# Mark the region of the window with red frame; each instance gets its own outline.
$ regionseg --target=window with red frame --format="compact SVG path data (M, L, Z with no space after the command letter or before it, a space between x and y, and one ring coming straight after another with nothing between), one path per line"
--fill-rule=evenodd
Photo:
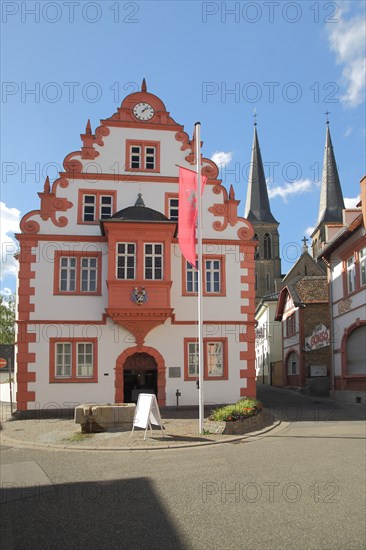
M55 257L55 271L54 292L57 294L76 294L81 295L100 294L101 290L100 285L101 253L85 254L81 252L72 253L57 251Z
M50 382L97 382L97 369L96 365L97 351L97 338L83 340L74 338L68 339L64 338L62 339L50 338Z
M138 142L127 140L126 147L126 169L133 171L159 171L159 155L160 151L159 146L159 142L154 142L146 141Z
M79 216L78 223L96 223L101 219L109 218L115 211L115 199L116 191L92 191L80 190L79 197Z
M356 271L355 260L354 256L349 257L346 262L347 274L347 287L348 293L350 293L354 291L356 287Z
M296 318L295 313L287 317L285 322L286 324L286 336L289 337L295 335L297 330L296 327Z
M178 197L169 197L168 200L168 217L169 219L174 221L178 221Z
M217 379L227 379L227 344L226 339L204 339L203 345L204 347L204 380ZM196 380L198 376L199 365L198 348L198 344L197 340L185 339L185 380Z
M202 264L204 275L203 294L206 296L215 295L224 296L226 291L225 284L225 264L223 256L210 258L204 255ZM184 296L198 293L198 271L188 262L184 260L183 273L183 285L182 292Z
M292 351L287 360L287 371L288 375L294 375L298 374L298 358L296 353Z
M359 251L359 262L360 278L360 282L361 286L366 285L366 247L365 247Z

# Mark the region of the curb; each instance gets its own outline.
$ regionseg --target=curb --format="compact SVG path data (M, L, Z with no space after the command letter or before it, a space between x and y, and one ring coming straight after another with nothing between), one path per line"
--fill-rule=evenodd
M86 451L92 451L111 452L120 451L124 452L139 451L155 451L170 450L186 448L199 447L211 445L220 445L234 442L246 439L255 438L268 433L281 426L283 429L288 424L278 420L271 425L266 427L261 430L247 434L234 437L226 440L191 443L185 443L174 445L165 445L154 447L149 446L147 447L108 447L86 446L79 448L70 445L46 444L27 442L10 438L1 434L1 444L8 444L14 447L39 449L44 450L64 450L81 452Z

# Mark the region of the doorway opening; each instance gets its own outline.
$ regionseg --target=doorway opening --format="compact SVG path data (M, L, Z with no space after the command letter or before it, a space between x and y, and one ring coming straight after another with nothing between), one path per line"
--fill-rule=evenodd
M136 353L128 357L124 365L123 373L124 377L124 403L137 403L139 393L151 393L157 395L157 387L158 377L157 364L153 356L143 352L141 353Z

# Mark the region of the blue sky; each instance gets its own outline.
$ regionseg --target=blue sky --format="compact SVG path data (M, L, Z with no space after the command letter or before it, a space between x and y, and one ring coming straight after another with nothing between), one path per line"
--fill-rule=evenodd
M365 4L356 0L337 2L320 1L168 2L149 1L123 2L113 1L91 2L81 1L2 2L2 95L1 186L2 288L15 289L14 263L11 254L16 247L12 237L21 216L40 205L37 192L42 190L45 176L55 179L57 168L69 152L80 149L80 136L89 117L94 130L100 120L113 114L125 96L139 89L143 76L147 81L148 90L162 98L173 118L191 134L196 120L202 122L203 155L226 162L220 173L225 187L233 186L240 203L239 211L243 216L253 133L253 113L256 108L259 137L273 213L279 222L282 256L282 270L285 274L299 255L302 237L316 224L320 192L319 186L325 141L325 112L330 111L330 126L343 192L347 205L354 204L359 193L359 181L365 172L364 154L365 146L365 63L364 58Z

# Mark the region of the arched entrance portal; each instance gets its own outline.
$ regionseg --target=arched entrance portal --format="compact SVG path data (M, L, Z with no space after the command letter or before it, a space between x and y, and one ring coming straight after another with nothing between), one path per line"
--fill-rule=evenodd
M127 349L122 352L117 359L115 371L115 402L118 403L126 402L127 392L124 391L125 379L125 372L134 371L140 371L136 373L145 376L145 381L141 375L140 378L141 382L145 382L141 385L152 384L152 375L147 376L147 371L155 371L155 382L156 386L153 389L157 396L158 403L160 407L165 407L166 403L166 371L164 357L154 348L146 346L137 346ZM131 397L132 399L132 390L131 386L132 376L129 380L130 373L126 377L126 383L130 385Z
M130 403L137 402L138 396L141 393L153 393L157 396L157 364L154 358L150 355L144 352L140 353L137 352L127 358L123 368L124 384L124 403Z

